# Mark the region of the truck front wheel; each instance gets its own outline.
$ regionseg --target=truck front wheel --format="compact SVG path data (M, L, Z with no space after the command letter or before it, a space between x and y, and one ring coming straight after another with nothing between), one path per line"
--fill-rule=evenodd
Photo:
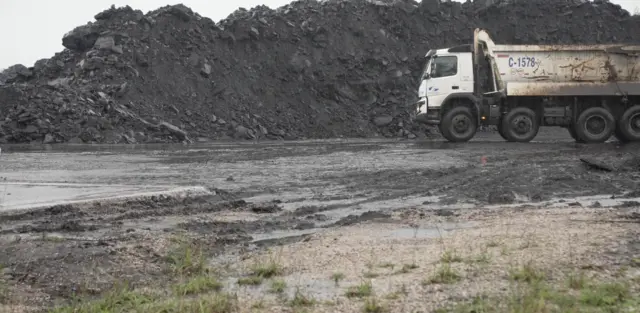
M623 114L617 126L616 134L620 141L630 141L632 142L636 141L640 141L640 105L635 105L626 110Z
M615 121L613 116L607 109L600 107L592 107L587 109L580 114L574 127L575 127L576 137L584 143L602 143L608 140L612 136L615 129Z
M477 121L472 112L468 107L455 107L445 113L439 125L440 131L444 138L452 142L465 142L473 138L477 130L478 125Z
M534 111L528 108L522 107L518 107L508 112L502 121L502 130L507 141L516 142L528 142L537 136L539 129L539 125L538 120Z

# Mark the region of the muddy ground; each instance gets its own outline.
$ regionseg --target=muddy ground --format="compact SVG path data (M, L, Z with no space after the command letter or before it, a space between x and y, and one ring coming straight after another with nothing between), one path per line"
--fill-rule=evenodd
M4 206L0 215L0 312L41 311L99 298L103 310L157 312L160 304L166 312L193 312L192 301L203 301L209 308L226 302L230 307L205 312L255 311L290 312L308 311L349 312L379 308L394 312L430 312L468 301L485 291L491 296L507 292L515 268L531 260L550 282L566 278L562 268L579 269L595 280L632 282L629 291L637 291L640 246L638 240L640 165L637 146L616 144L586 145L574 144L568 136L545 130L532 144L504 143L496 134L484 133L466 145L429 141L390 140L224 143L214 145L125 147L111 146L3 147L1 176L8 182L198 186L204 189L148 197L53 206L22 212ZM454 266L453 285L429 277L440 270L439 260L452 253L461 254ZM374 295L345 296L345 288L371 279ZM462 261L488 252L490 271ZM146 296L117 294L104 295L125 283ZM599 160L612 168L604 170L586 166L580 159ZM233 309L219 294L235 294ZM638 298L624 299L613 304L629 305ZM172 303L175 292L187 302ZM79 311L99 311L90 305ZM4 194L11 193L12 185L5 185Z

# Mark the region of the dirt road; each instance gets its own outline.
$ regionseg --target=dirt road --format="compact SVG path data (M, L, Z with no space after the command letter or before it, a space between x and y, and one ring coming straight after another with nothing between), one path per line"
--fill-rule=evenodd
M363 305L357 297L347 297L327 276L333 273L353 284L360 278L379 279L374 288L385 290L425 279L427 264L433 264L447 249L440 249L447 236L464 236L465 241L451 244L468 259L480 252L469 244L497 247L489 243L497 238L509 249L524 245L498 225L525 220L510 229L519 234L538 228L541 251L529 250L527 255L548 255L547 268L556 259L596 259L601 250L571 248L552 253L550 242L566 241L557 230L563 228L582 236L576 245L608 247L609 255L600 266L630 266L640 256L637 241L637 224L618 221L638 221L640 170L638 146L600 145L579 145L548 131L529 144L508 144L492 134L482 134L468 144L453 144L435 141L412 141L362 140L289 142L229 143L201 146L111 147L58 147L42 151L31 147L3 147L0 177L6 178L3 198L14 202L3 204L0 220L0 264L4 269L0 279L0 308L14 313L70 304L71 298L99 298L108 308L126 291L103 295L118 282L151 292L124 304L139 307L158 305L158 293L166 300L168 292L208 295L195 300L232 304L216 290L234 291L241 300L237 310L298 311L299 306L288 305L298 300L309 311L350 312L375 300L368 294ZM474 297L481 288L467 288L455 293L429 283L419 288L435 288L440 292L425 303L416 290L396 299L386 299L386 308L398 313L408 307L425 312ZM26 211L21 209L31 202L13 198L13 192L29 196L27 185L41 184L36 194L42 197L64 193L71 200L86 200L101 194L102 200L84 203L62 204ZM369 250L389 273L361 274L364 264L373 262L364 250ZM267 283L261 280L282 276L281 297L261 298L270 292ZM595 220L607 220L609 224L588 229L568 222L574 216ZM256 270L257 259L273 254L274 248L285 260ZM580 159L598 159L612 167L612 172L589 168ZM323 305L307 305L296 286ZM109 187L109 191L83 194L76 189ZM139 197L111 200L105 197L127 192ZM434 233L436 223L452 230ZM149 197L144 191L171 190ZM346 255L358 261L350 265L343 262ZM409 261L408 254L418 252L424 254ZM391 276L398 268L409 276ZM497 277L484 275L482 279L490 282ZM420 237L417 247L409 243ZM508 262L500 260L496 268Z

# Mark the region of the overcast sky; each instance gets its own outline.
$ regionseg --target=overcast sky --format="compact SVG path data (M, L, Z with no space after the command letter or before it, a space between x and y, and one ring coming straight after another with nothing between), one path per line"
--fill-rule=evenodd
M118 7L128 5L145 13L168 4L182 3L202 15L210 18L217 22L226 17L236 9L242 7L249 9L258 5L264 4L274 9L291 2L292 0L178 0L173 1L169 0L0 0L0 29L2 29L0 55L0 70L19 62L30 68L37 59L50 57L64 48L61 43L62 36L67 32L78 26L94 20L93 16L114 4ZM612 0L612 2L622 5L625 9L633 13L636 7L640 7L640 0Z

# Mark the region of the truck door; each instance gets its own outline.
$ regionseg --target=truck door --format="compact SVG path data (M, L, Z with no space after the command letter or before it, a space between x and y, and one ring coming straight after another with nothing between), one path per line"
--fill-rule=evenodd
M458 56L437 56L432 60L429 72L429 78L427 81L426 91L429 102L429 107L440 107L447 96L453 93L468 92L462 89L468 89L466 85L462 86L458 71Z

